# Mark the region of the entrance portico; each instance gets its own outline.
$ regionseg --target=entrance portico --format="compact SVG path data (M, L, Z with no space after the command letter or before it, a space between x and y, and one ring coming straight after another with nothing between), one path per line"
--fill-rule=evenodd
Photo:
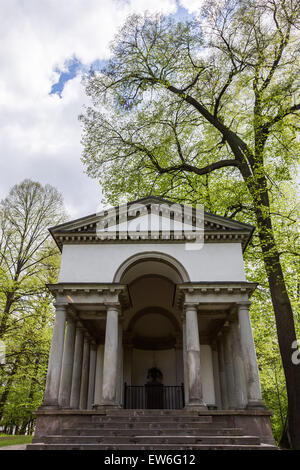
M128 286L124 284L64 284L48 285L56 300L56 318L49 361L49 369L44 406L59 406L63 408L91 409L101 406L125 407L123 392L124 382L129 386L143 386L146 382L148 369L155 366L161 370L165 378L164 385L173 386L184 384L185 406L194 408L227 409L243 409L251 407L262 407L260 384L249 314L249 296L256 286L249 283L188 283L176 284L173 307L168 310L162 298L160 303L164 305L145 306L140 304L133 287L133 301L129 296ZM150 277L143 280L143 284L155 289L157 283L168 287L169 281ZM144 306L135 311L134 304ZM140 289L139 282L135 289ZM150 298L153 292L149 289Z

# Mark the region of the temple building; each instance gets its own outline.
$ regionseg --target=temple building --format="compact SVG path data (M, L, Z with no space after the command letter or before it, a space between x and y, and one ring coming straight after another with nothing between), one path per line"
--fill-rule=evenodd
M62 253L58 283L47 285L55 300L56 314L49 360L44 402L37 412L36 431L31 449L130 449L266 448L274 446L270 423L270 413L263 404L255 349L249 313L250 299L257 284L246 281L243 254L254 230L252 226L155 197L148 197L50 228L50 232Z

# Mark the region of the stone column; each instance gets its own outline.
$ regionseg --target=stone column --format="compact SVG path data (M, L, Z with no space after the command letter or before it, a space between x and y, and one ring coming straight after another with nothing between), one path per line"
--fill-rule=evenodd
M58 407L58 401L60 382L62 364L64 344L66 314L66 305L62 304L56 304L56 313L52 339L48 364L48 368L44 400L44 406L51 406Z
M93 341L91 341L90 348L90 352L89 373L89 377L88 392L87 409L91 410L94 403L95 382L96 364L96 343Z
M245 371L247 390L247 408L265 408L262 399L259 375L254 342L249 312L250 302L242 302L238 304L238 309L239 327Z
M186 405L189 401L189 393L188 378L187 359L186 338L186 322L185 315L182 319L182 323L183 343L182 347L183 353L183 366L184 386L184 393L185 403Z
M132 362L133 348L132 343L128 343L124 345L124 382L126 382L129 387L132 383Z
M118 407L117 399L118 369L118 346L119 338L118 325L119 321L118 317L119 315L119 309L117 305L109 305L107 308L106 331L105 338L104 357L103 372L102 405Z
M81 379L82 366L83 346L83 329L79 324L76 327L75 347L74 356L74 360L72 376L72 381L70 403L70 407L77 409L79 408L80 395Z
M102 398L103 374L103 366L104 350L104 346L100 344L100 345L97 346L96 357L96 364L95 383L94 404L95 407L101 406Z
M219 365L218 354L217 345L216 341L213 341L211 345L212 351L213 370L214 384L215 395L216 405L218 409L221 409L221 401L220 380Z
M64 350L63 357L61 378L59 394L59 405L64 408L68 408L70 405L70 401L72 378L72 374L74 358L75 336L76 330L76 326L75 322L70 315L68 315L67 324L67 328L65 340Z
M207 408L203 401L200 359L200 346L198 325L197 310L196 305L190 304L185 304L186 326L186 345L187 357L186 359L189 395L189 400L186 406L198 408Z
M239 336L237 318L231 324L232 349L233 353L233 367L235 382L235 394L237 398L237 405L238 409L244 409L247 404L247 392L245 376L243 357L242 353L242 349Z
M80 397L79 408L82 409L86 409L87 407L88 384L89 376L89 362L90 346L89 339L88 335L85 335L84 338L83 354L82 365L81 382L80 393Z
M118 355L117 376L117 403L122 404L123 396L123 326L121 320L119 323L118 350Z
M218 346L218 354L219 368L220 380L221 400L221 404L223 410L228 409L228 397L227 386L225 369L224 354L223 341L223 337L222 333L219 333L217 344Z
M176 381L176 385L181 385L184 381L183 361L183 356L182 343L178 342L176 342L174 353L175 367Z
M229 409L235 409L237 405L236 403L235 388L234 374L233 367L233 356L231 346L231 338L230 334L229 325L227 321L225 325L224 338L224 355L225 369L227 386L228 396L228 405Z

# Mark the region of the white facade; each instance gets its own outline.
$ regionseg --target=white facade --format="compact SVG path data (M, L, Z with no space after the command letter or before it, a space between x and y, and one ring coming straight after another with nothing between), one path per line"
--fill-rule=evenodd
M64 245L62 255L61 265L59 277L59 282L113 282L115 274L122 263L135 254L146 252L153 252L165 254L173 257L184 266L188 274L190 281L209 281L213 282L218 281L245 281L245 274L241 243L206 243L200 251L186 251L184 243L167 243L159 244L155 243L135 244L109 243L96 245L90 244L82 245Z
M97 226L105 218L105 214L97 214L52 228L51 232L62 252L61 266L58 283L48 287L56 298L57 314L49 362L45 404L82 409L105 406L130 407L151 407L148 394L154 385L160 387L164 396L157 406L170 408L189 407L220 409L243 408L250 406L258 407L262 405L256 358L248 310L249 298L256 285L246 282L243 258L243 251L253 231L251 226L205 213L203 224L203 244L197 249L188 248L186 243L192 243L191 232L197 221L192 212L187 230L180 231L180 223L177 218L168 233L159 231L167 229L163 215L156 215L154 230L148 232L143 211L149 209L155 198L146 198L130 208L143 207L142 211L131 213L131 227L125 226L124 222L110 223L110 232L98 235ZM173 210L174 220L180 213L167 201L163 201L164 206ZM160 373L159 379L151 377L154 369ZM140 227L133 236L133 227ZM116 213L121 221L121 211Z

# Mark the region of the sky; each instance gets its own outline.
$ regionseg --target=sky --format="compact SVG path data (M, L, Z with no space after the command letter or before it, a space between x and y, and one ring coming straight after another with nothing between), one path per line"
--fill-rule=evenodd
M82 75L92 67L97 68L110 57L109 44L130 13L142 13L146 10L151 13L157 12L178 17L193 15L201 6L203 0L19 0L0 0L0 62L1 66L0 81L0 199L5 198L11 187L27 178L55 186L63 195L67 211L71 219L81 217L95 212L101 208L101 187L97 181L88 177L84 172L84 167L80 159L82 153L81 136L81 129L78 116L88 102L82 83Z

